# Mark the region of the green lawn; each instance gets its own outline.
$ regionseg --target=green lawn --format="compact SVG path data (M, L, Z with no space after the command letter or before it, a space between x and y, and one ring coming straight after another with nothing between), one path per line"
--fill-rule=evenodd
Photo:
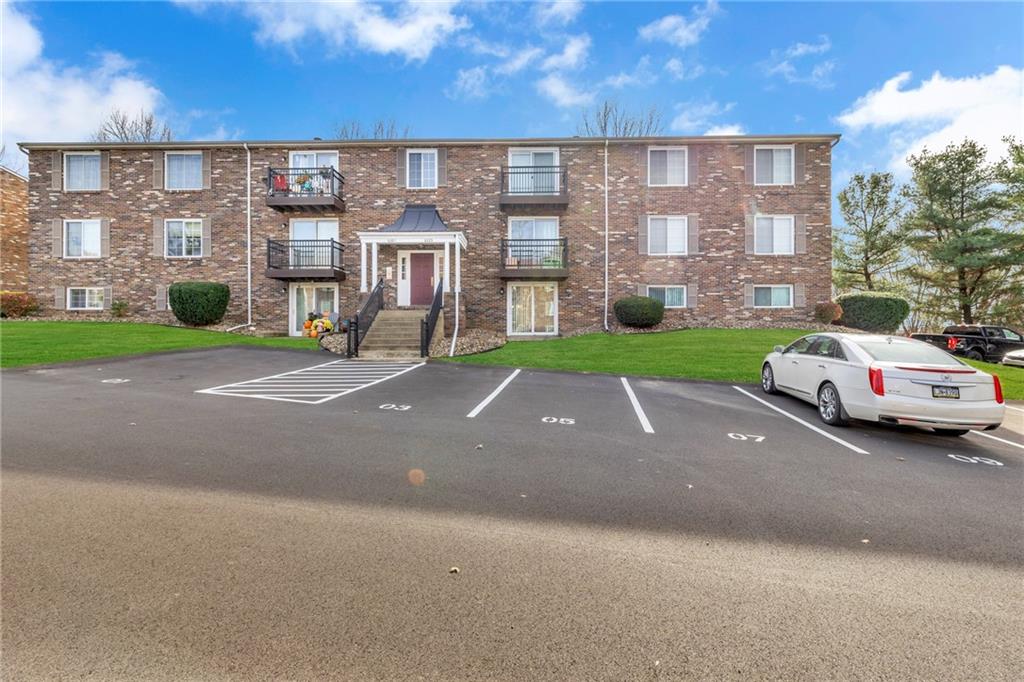
M809 331L797 329L693 329L658 333L621 335L595 334L539 341L511 341L501 348L480 354L455 358L450 361L465 363L555 369L627 375L676 377L728 382L757 383L763 357L777 344L785 345ZM1024 399L1024 370L986 363L972 363L975 367L1000 375L1005 397L1009 399Z
M172 350L237 345L282 347L315 350L317 346L315 339L282 337L272 338L260 338L203 330L148 324L89 322L5 321L0 322L0 367L12 367L63 362L84 359L143 354Z

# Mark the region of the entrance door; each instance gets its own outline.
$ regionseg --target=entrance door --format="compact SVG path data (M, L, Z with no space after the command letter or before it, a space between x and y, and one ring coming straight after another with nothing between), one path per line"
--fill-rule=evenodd
M301 336L303 331L303 324L310 313L316 313L322 316L327 316L338 311L338 286L331 284L307 283L292 283L290 297L290 313L289 334L293 336Z
M556 150L512 150L509 155L509 164L512 168L529 169L525 170L513 171L510 175L510 184L509 191L514 193L537 194L552 194L557 193L559 189L558 157Z
M509 335L550 335L557 334L557 285L553 283L510 283L508 287L508 323L507 327Z
M410 305L430 305L433 299L434 277L434 253L410 253Z

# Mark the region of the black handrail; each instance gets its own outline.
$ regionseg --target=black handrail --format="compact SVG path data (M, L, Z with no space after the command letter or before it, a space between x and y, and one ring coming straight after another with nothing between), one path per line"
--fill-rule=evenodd
M566 237L551 239L502 239L500 243L501 264L504 269L509 270L520 268L538 269L549 268L559 269L568 267L568 241Z
M556 195L566 191L568 184L568 170L566 165L558 166L501 166L501 188L503 193L517 195Z
M356 314L350 320L348 325L347 352L348 357L358 357L359 348L367 332L380 310L384 308L384 279L380 278L367 299Z
M441 277L436 289L431 306L428 313L421 322L420 357L426 357L429 355L429 349L435 329L438 317L443 306L443 291L444 281Z
M332 167L322 167L320 168L269 168L268 173L268 195L273 196L297 196L302 197L332 195L340 200L343 195L344 178L340 172Z
M344 246L335 239L317 240L277 240L267 239L267 268L272 269L295 269L322 268L341 269Z

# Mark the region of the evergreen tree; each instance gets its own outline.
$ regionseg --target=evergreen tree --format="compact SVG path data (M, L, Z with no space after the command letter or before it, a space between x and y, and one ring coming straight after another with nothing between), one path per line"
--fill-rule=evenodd
M890 278L899 264L906 241L906 234L901 223L906 204L896 187L891 173L871 173L870 175L856 174L838 195L839 209L846 227L837 230L833 241L834 261L834 281L838 289L876 290L881 287L886 289L883 278Z

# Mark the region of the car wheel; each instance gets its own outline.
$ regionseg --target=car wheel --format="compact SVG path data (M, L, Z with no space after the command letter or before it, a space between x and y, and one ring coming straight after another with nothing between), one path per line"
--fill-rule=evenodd
M834 426L844 426L847 422L847 416L844 409L837 388L831 383L827 382L819 388L818 395L818 411L821 418L826 424Z
M938 429L938 428L933 431L938 435L950 437L957 437L962 436L970 432L966 429Z
M775 385L773 371L770 364L766 362L763 366L761 374L761 385L764 392L768 394L775 394L779 391Z
M983 355L979 351L975 350L969 350L965 355L966 358L977 361L983 361L984 359Z

